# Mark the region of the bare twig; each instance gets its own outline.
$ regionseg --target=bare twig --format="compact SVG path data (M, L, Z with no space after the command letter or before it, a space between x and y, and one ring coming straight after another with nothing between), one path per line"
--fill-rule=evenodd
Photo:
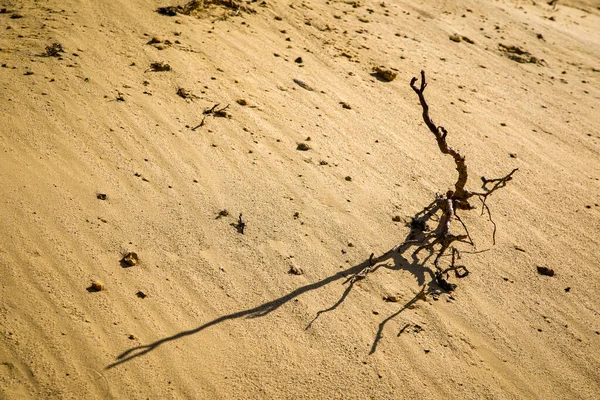
M204 115L208 115L212 114L215 110L220 104L218 103L211 108L204 111L203 112Z
M246 222L243 221L242 217L242 213L240 213L237 226L238 231L242 234L244 234L244 231L246 226Z
M216 103L212 108L204 110L203 113L205 115L212 115L216 117L228 117L230 116L226 111L229 106L229 104L224 107L220 109L216 109L220 104Z
M455 185L455 191L454 196L456 200L467 202L469 194L465 189L468 177L467 167L465 161L465 157L458 151L448 145L446 139L448 131L442 126L436 126L429 116L429 107L424 96L424 91L427 85L425 77L425 72L421 70L421 84L419 88L415 84L419 78L413 77L410 83L411 88L417 93L423 111L422 115L425 123L429 129L434 135L442 153L451 155L454 159L459 176Z
M193 131L194 131L199 128L203 126L204 126L205 122L205 120L206 116L203 116L202 121L196 126L191 129Z

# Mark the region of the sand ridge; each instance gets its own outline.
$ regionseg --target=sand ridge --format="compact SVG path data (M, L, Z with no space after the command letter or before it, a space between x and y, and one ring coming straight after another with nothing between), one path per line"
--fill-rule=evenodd
M247 3L255 14L216 5L196 15L161 16L155 9L171 4L138 1L84 2L50 0L36 3L7 0L0 3L0 97L2 124L0 131L0 398L224 398L331 398L350 399L473 398L553 398L594 399L600 395L597 366L600 361L600 296L597 290L600 262L599 66L599 5L593 1L526 2L316 1ZM427 95L433 120L449 129L449 143L466 155L471 175L468 187L477 190L480 176L499 176L519 167L515 180L488 200L498 227L495 247L491 244L491 224L476 211L464 216L480 252L463 256L472 274L459 281L456 292L407 304L430 279L429 264L412 266L399 255L385 260L377 270L351 287L343 281L364 267L370 253L382 254L405 238L411 217L453 184L456 172L422 122L418 100L407 83L423 69L428 73ZM398 74L392 82L383 82L371 74L380 65ZM130 250L139 254L139 264L124 269L119 260ZM515 47L533 62L517 63L507 46ZM555 269L554 278L537 274L538 264ZM45 47L59 42L64 52L49 56ZM203 113L217 104L226 111L223 117ZM247 225L242 236L235 227L241 212ZM100 293L86 290L94 280L105 285ZM151 71L151 63L169 64L169 71ZM400 302L383 301L391 294Z

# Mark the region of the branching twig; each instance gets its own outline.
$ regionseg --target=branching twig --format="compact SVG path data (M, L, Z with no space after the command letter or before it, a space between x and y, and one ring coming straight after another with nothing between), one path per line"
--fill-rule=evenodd
M416 217L424 216L428 220L440 211L437 229L415 240L413 230L404 242L394 247L393 251L404 251L411 246L417 246L413 253L413 259L423 250L427 250L431 257L437 251L433 264L436 270L435 277L437 284L445 290L449 291L453 290L455 285L448 283L446 279L449 271L455 271L456 276L460 278L465 276L469 273L465 266L455 266L456 260L461 258L459 251L453 244L463 242L475 247L474 241L466 225L457 213L460 210L469 210L475 208L468 202L473 196L477 196L482 202L482 212L487 211L489 219L494 226L493 239L495 245L496 224L492 218L491 212L486 202L487 198L497 190L503 188L512 178L517 169L512 170L509 174L501 178L493 179L482 177L484 193L474 192L467 190L468 172L464 156L457 150L448 145L447 140L448 131L442 126L438 126L434 123L429 114L429 108L423 92L427 86L425 72L421 70L421 81L418 85L418 78L414 77L410 82L410 86L418 96L422 110L423 121L435 137L440 151L453 157L458 175L454 190L449 190L444 194L437 194L435 200L420 213ZM438 264L448 250L452 250L452 259L450 267L444 269ZM451 232L452 223L454 219L458 220L464 229L465 234L456 235Z
M204 111L203 112L204 115L208 115L212 114L215 110L220 104L218 103L211 108Z
M202 120L201 120L200 124L199 124L191 129L193 131L194 131L200 127L204 126L206 116L203 116Z

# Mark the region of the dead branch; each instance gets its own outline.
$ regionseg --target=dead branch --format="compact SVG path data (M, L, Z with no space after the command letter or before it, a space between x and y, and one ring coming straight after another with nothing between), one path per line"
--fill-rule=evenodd
M224 107L220 109L216 108L221 104L217 103L212 108L204 110L203 113L205 115L213 115L214 117L218 117L229 118L231 114L228 114L226 110L229 108L229 104Z
M429 129L434 135L442 153L451 155L454 159L459 176L455 185L454 199L459 200L467 206L470 193L465 190L465 186L467 182L468 176L467 167L465 161L465 157L458 151L448 145L446 139L448 131L442 126L436 126L429 116L429 107L424 96L424 91L427 85L425 78L425 72L421 70L421 83L420 88L415 85L418 79L414 76L410 83L411 88L417 93L423 111L422 115L425 123Z
M204 115L200 123L200 124L197 125L190 130L194 131L199 128L203 126L204 126L205 122L206 115L205 117Z
M375 263L392 252L405 252L409 247L416 246L413 255L413 259L417 260L417 255L425 249L429 254L422 263L435 254L433 264L435 268L435 281L440 288L447 291L452 291L457 286L447 281L449 272L454 271L457 278L463 278L470 273L464 265L456 265L457 260L461 259L459 250L454 245L461 243L465 243L475 247L474 241L466 225L457 213L461 210L470 210L474 208L468 201L474 196L478 197L482 203L482 212L487 211L489 219L494 226L493 239L495 244L496 225L492 218L491 212L486 202L488 197L492 195L495 191L506 186L518 169L514 169L504 177L493 179L482 177L483 185L483 192L473 192L466 189L468 178L468 172L465 157L457 150L448 145L447 140L448 131L442 126L438 126L434 123L429 114L429 108L423 92L427 86L425 72L421 70L421 83L417 86L418 78L414 77L410 82L410 86L418 96L422 110L422 116L426 125L435 137L441 153L450 155L454 160L458 176L453 190L449 190L444 194L436 194L435 200L415 216L411 225L411 231L404 242L400 243L380 257L375 259L372 253L369 262L369 266L349 279L351 282L365 278ZM449 267L444 268L440 267L440 261L447 251L451 251L451 262ZM425 233L426 221L433 220L438 213L437 227L433 231ZM451 229L453 220L458 220L465 232L464 234L454 234Z

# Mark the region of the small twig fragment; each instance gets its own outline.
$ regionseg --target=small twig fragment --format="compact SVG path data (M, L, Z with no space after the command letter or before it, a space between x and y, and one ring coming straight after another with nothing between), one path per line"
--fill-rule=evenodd
M242 218L242 213L240 213L238 220L237 228L239 233L244 234L245 226L246 228L246 223Z

